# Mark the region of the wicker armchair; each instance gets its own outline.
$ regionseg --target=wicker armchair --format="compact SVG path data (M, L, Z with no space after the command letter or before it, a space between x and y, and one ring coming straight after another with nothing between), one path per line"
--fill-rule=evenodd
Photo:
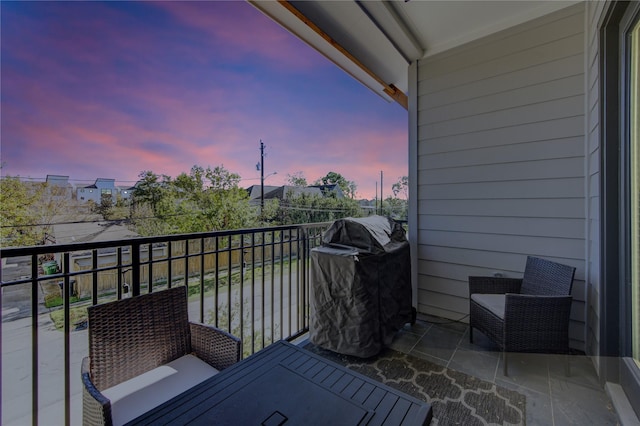
M187 288L183 286L95 306L88 308L89 326L89 356L83 359L81 370L83 386L83 425L107 425L118 424L133 418L122 418L123 402L112 402L105 394L123 395L122 387L143 378L143 385L136 383L137 400L127 400L125 407L144 412L154 407L140 407L145 403L158 405L183 390L180 386L192 386L204 378L230 366L241 359L241 343L239 339L225 332L207 325L189 322L187 306ZM184 373L187 378L175 378ZM184 362L191 362L186 369ZM181 380L177 386L174 380ZM149 383L157 387L153 390ZM163 394L158 396L152 392Z
M569 322L572 299L571 292L575 271L573 267L534 257L528 257L524 274L522 279L490 277L469 277L470 309L470 342L473 342L473 328L477 329L499 345L503 353L504 364L503 368L505 377L508 372L507 352L569 353ZM569 366L567 358L566 371L569 376Z

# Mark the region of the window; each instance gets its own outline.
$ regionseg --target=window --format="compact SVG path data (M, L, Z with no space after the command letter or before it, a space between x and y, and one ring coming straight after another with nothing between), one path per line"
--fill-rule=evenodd
M639 121L640 107L639 87L640 83L640 23L636 22L630 33L629 42L630 47L629 56L629 98L628 102L629 148L629 159L630 213L629 217L630 233L631 321L632 356L636 364L640 367L640 125Z
M640 81L638 76L640 69L640 2L610 2L600 36L601 70L601 161L601 280L603 287L601 298L602 311L600 336L601 373L604 380L620 383L636 413L640 418L640 148L638 116L640 112Z

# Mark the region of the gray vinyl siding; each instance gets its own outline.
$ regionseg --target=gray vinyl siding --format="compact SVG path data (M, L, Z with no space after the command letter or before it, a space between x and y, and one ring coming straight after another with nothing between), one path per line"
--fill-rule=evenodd
M585 205L585 66L584 5L580 4L420 61L418 67L418 157L417 161L418 199L418 312L454 319L464 318L468 313L467 276L502 274L506 276L522 276L527 254L544 257L577 267L570 332L573 348L584 349L586 316L585 255L586 210Z

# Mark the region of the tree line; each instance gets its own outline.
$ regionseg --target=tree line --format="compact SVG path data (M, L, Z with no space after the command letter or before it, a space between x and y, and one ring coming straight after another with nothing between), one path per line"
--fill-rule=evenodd
M355 198L357 185L337 172L331 172L315 181L314 185L337 185L345 196L340 198L334 191L318 195L303 191L292 191L281 199L266 199L263 208L250 202L248 191L240 186L241 177L222 166L204 168L196 165L192 167L189 173L182 173L174 178L148 170L140 173L138 182L129 200L103 195L100 203L88 202L88 208L94 213L109 221L119 221L141 236L149 236L251 228L260 226L283 225L331 221L345 217L356 217L380 212L379 208L364 208ZM52 231L54 217L67 210L71 201L58 193L61 189L46 183L24 183L19 178L5 177L0 182L0 240L3 246L23 246L43 244ZM406 192L408 188L408 181L405 175L392 186L393 197L388 197L382 204L382 214L402 219L406 218ZM287 176L287 184L292 187L308 187L307 179L301 171ZM405 194L405 199L399 198L398 194Z

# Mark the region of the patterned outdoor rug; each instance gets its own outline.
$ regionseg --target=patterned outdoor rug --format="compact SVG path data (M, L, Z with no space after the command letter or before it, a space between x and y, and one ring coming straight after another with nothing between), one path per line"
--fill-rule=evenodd
M525 425L525 418L526 397L522 394L416 357L386 348L379 356L365 359L343 355L319 348L309 342L304 348L335 362L422 400L429 402L433 409L432 426L462 425L466 426L487 425Z

